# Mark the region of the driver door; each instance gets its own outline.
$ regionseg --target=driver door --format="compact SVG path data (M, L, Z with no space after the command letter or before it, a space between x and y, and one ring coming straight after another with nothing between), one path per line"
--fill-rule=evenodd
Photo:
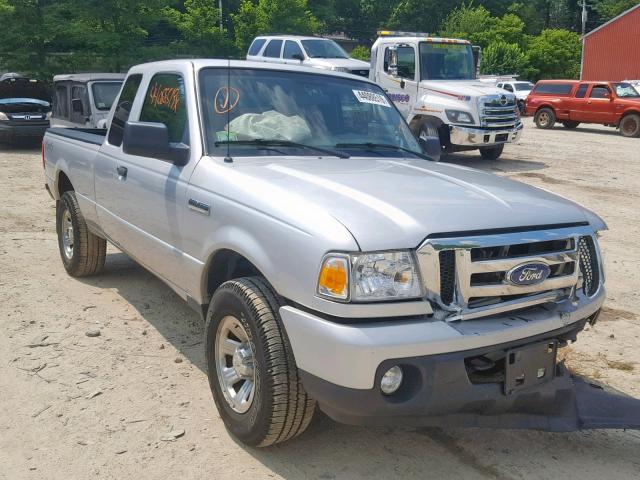
M418 90L418 73L416 51L414 47L406 44L392 44L386 46L383 53L384 57L383 71L380 76L380 84L405 118L408 118L412 108L416 101Z
M595 84L591 87L585 107L585 111L583 116L586 122L599 123L615 123L615 103L613 100L613 94L607 84Z

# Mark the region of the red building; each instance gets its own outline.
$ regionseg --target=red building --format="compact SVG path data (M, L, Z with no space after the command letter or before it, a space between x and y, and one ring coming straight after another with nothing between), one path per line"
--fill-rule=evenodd
M639 4L583 36L583 46L581 76L583 80L597 80L615 81L640 79L640 4Z

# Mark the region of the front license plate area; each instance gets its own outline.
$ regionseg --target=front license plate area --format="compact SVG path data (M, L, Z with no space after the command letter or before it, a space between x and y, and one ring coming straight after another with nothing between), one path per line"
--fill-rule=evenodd
M545 383L551 380L555 375L555 369L557 353L557 340L542 342L507 351L504 388L506 396L512 394L521 390Z

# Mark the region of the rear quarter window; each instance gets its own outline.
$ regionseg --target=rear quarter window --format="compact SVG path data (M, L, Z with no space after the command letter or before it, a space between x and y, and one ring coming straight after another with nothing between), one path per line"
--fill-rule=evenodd
M255 39L251 45L248 51L248 55L254 56L257 55L266 41L266 39Z
M125 124L128 120L133 103L142 79L142 74L132 74L127 79L120 94L114 114L112 119L108 137L108 141L111 145L120 146L122 143Z
M574 85L570 83L538 83L533 92L534 94L547 95L569 95L572 90Z

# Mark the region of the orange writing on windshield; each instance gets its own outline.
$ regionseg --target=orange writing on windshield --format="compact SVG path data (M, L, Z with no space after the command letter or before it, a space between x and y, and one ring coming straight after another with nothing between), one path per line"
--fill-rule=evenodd
M223 114L231 111L237 104L240 98L240 94L238 90L232 87L225 86L218 89L215 95L214 102L214 106L215 112L219 114Z
M168 87L155 83L152 88L149 95L153 106L165 106L172 110L175 114L180 104L180 92L178 88L172 87Z

